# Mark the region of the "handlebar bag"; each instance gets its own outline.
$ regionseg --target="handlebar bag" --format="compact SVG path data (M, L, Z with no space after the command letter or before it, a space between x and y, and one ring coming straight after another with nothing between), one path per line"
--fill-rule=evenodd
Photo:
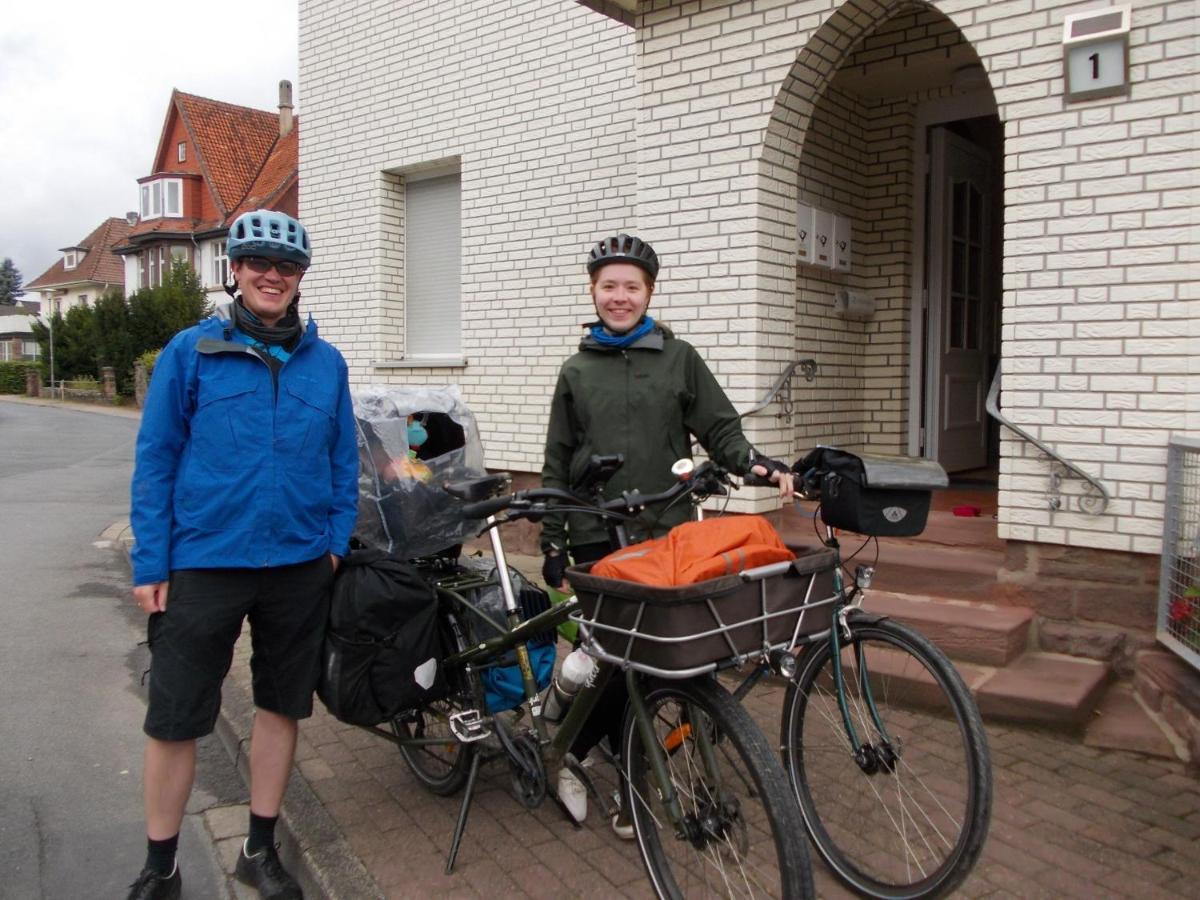
M749 515L722 517L684 523L674 528L664 537L635 544L612 553L597 562L590 570L594 576L663 587L697 583L773 563L794 560L795 554L786 547L776 531L764 517Z
M903 537L919 535L925 528L933 490L948 487L948 478L944 469L935 461L920 458L854 454L834 448L820 447L795 466L802 474L815 468L820 475L820 501L821 517L827 525L870 536Z
M344 559L333 585L329 625L324 644L318 696L333 716L351 725L377 725L390 719L403 710L420 706L446 696L447 688L441 664L443 654L439 635L436 593L414 566L396 560L377 548L351 551Z

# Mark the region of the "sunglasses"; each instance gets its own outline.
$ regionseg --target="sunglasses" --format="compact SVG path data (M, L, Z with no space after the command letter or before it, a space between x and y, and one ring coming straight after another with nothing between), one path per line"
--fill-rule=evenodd
M256 256L242 256L242 262L254 272L258 274L266 274L272 267L283 277L292 277L306 270L304 266L289 260L279 260Z

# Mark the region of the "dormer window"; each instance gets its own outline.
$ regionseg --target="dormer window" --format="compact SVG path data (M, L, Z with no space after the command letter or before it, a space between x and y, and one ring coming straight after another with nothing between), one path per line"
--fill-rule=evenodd
M182 217L182 180L177 178L163 178L143 183L140 187L140 211L142 220L164 217Z
M78 252L75 250L70 250L64 252L64 268L67 270L72 270L76 268L78 264Z

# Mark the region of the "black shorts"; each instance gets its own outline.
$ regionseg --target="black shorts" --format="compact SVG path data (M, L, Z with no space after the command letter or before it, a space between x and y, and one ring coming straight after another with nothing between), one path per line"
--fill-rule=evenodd
M193 739L212 733L220 709L222 681L232 665L234 647L247 615L250 621L252 686L255 706L296 720L310 716L321 663L321 649L327 623L333 568L328 554L305 563L261 569L183 569L171 573L166 611L151 615L147 626L150 649L149 702L143 730L149 737L169 741Z

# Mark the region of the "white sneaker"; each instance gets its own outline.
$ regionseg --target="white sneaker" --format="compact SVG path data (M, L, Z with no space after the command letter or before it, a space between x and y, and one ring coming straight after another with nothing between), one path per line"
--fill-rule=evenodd
M614 832L618 838L627 841L633 840L635 836L635 829L632 820L624 820L622 813L624 810L621 800L620 792L614 792L613 796L613 800L619 811L611 818L611 825Z
M581 823L586 819L588 807L588 793L585 784L568 767L562 767L559 772L557 784L557 796L567 810L577 823Z

